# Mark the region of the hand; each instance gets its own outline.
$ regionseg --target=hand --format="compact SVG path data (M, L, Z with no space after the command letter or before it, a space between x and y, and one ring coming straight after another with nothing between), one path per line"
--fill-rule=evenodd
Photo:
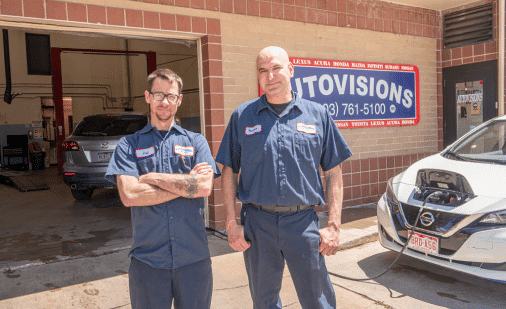
M245 251L251 246L250 242L246 242L244 235L244 227L241 225L239 225L235 222L230 222L227 226L228 241L230 246L236 251L244 252Z
M196 164L192 170L190 171L190 175L195 175L199 174L202 175L206 175L210 173L214 172L212 166L210 165L206 162L201 162L203 163Z
M328 226L320 231L321 241L319 248L319 252L324 256L336 255L339 247L339 228L332 226Z

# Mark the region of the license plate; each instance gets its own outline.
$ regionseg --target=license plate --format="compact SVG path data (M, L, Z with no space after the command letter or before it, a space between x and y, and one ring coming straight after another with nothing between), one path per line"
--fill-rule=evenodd
M435 237L416 232L415 231L408 245L408 248L425 253L434 255L438 255L439 251L439 238ZM408 231L408 238L411 233L411 231Z
M112 153L113 152L105 152L103 153L98 153L98 160L101 161L110 161Z

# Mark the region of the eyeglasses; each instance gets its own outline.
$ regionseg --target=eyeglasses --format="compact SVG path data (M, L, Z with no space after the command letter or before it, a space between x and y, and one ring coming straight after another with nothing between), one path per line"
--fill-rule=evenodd
M161 92L151 92L150 90L150 92L153 96L153 98L157 101L162 101L166 98L170 103L174 103L178 100L180 96L178 95L168 93L167 95Z

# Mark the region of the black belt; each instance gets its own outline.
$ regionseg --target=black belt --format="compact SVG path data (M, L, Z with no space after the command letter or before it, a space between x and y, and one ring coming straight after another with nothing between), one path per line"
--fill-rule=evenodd
M278 213L285 212L298 212L309 209L315 206L311 205L307 205L291 206L272 206L270 207L257 205L255 204L248 204L251 206L255 208L269 211L274 212L280 212Z

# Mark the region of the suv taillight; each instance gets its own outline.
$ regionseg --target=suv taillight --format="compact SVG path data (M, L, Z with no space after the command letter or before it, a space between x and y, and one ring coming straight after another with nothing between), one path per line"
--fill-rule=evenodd
M78 142L70 141L64 141L63 145L64 151L79 151L80 149L78 144L76 143Z

